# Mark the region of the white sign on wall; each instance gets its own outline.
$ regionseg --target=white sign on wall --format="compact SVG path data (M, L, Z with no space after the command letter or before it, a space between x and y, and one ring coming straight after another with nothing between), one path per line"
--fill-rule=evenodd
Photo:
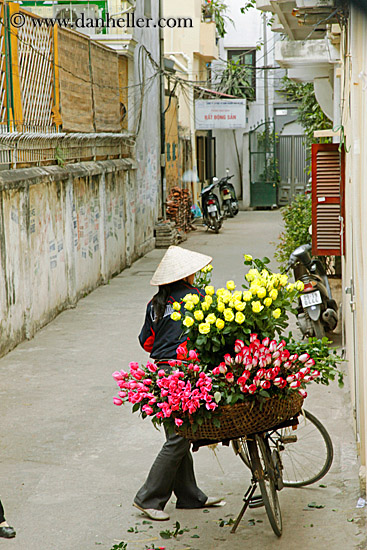
M232 129L244 128L246 125L246 99L235 99L231 100L195 100L195 130Z

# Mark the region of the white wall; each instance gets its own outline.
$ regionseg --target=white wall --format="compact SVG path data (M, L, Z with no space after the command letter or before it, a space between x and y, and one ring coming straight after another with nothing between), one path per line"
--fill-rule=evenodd
M41 327L52 320L60 311L76 303L79 299L154 247L153 225L151 229L151 238L147 240L142 218L153 219L149 204L145 205L145 214L139 213L135 206L138 202L139 190L135 184L135 163L126 159L98 162L87 162L68 165L64 168L53 166L37 168L0 171L0 355L4 354L25 338L30 338Z
M140 227L147 242L151 239L155 221L161 213L160 152L161 147L160 138L160 80L158 76L149 81L156 71L143 53L144 60L146 84L143 101L140 127L136 142L136 154L137 166L136 183L138 191L136 204L134 206ZM137 42L134 55L134 74L135 86L143 81L142 65L139 53L141 45L145 46L152 56L156 63L160 63L159 28L138 29L134 28L134 38ZM141 99L140 92L140 86L135 87L135 111L138 118ZM135 14L137 18L144 16L144 0L137 0ZM158 20L159 16L158 3L152 0L152 18Z

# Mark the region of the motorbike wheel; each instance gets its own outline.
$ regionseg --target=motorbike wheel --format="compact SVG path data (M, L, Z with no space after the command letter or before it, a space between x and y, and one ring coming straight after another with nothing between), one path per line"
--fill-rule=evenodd
M232 203L229 201L227 205L227 207L228 213L230 218L233 218L235 214L233 208Z
M235 206L231 205L232 206L232 210L235 217L238 213L239 211L239 207L238 202L237 200Z
M221 225L219 219L216 217L215 216L212 220L212 225L215 233L218 234L221 227Z
M325 330L323 325L322 324L320 319L316 320L318 321L312 321L312 324L315 337L321 340L322 340L323 337L325 337Z

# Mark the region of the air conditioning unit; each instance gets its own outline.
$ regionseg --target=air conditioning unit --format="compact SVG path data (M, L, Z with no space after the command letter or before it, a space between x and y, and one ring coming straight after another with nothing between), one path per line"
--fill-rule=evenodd
M299 9L316 9L331 8L329 9L335 8L335 0L296 0L296 7Z
M59 5L53 5L53 17L59 19L64 19L69 21L68 27L88 35L101 33L103 29L100 22L98 28L95 23L91 27L90 20L100 19L98 4L85 4L77 3L79 4ZM79 20L77 25L75 24L77 20Z

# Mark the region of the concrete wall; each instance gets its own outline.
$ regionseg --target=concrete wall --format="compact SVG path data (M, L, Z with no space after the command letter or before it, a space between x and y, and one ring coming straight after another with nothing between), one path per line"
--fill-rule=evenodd
M346 144L345 205L345 224L346 232L345 255L343 259L343 288L352 290L352 294L343 292L343 317L345 334L346 352L351 383L351 394L354 410L356 431L362 467L361 476L366 491L367 439L367 345L366 341L367 309L366 303L367 289L367 246L366 242L367 228L366 210L367 206L367 55L366 47L367 33L367 17L363 16L353 7L349 24L350 28L343 31L341 39L341 50L342 64L341 81L343 85L341 102L342 122L345 128ZM350 32L351 40L350 46L346 48L347 40L346 32Z
M147 59L145 53L140 50L144 46L150 53L156 63L160 62L159 28L142 29L134 28L134 37L138 45L135 49L134 56L135 112L136 116L135 127L137 131L136 145L137 172L136 177L137 193L136 202L133 206L135 215L139 218L140 227L144 241L149 246L153 233L153 225L149 213L154 212L156 218L160 215L161 207L162 186L166 186L164 181L161 185L160 161L161 143L160 93L161 95L160 80L156 69ZM144 0L137 0L135 14L136 18L144 16ZM151 1L152 12L151 17L157 21L159 17L159 3ZM141 89L139 85L145 81L142 98Z
M4 354L25 338L31 338L38 329L47 323L62 310L75 304L79 299L154 247L152 230L148 239L145 228L148 223L152 229L155 219L155 209L146 204L143 225L136 209L139 191L136 182L136 173L133 161L122 159L99 162L91 162L69 165L65 168L56 166L4 171L0 175L0 355Z

